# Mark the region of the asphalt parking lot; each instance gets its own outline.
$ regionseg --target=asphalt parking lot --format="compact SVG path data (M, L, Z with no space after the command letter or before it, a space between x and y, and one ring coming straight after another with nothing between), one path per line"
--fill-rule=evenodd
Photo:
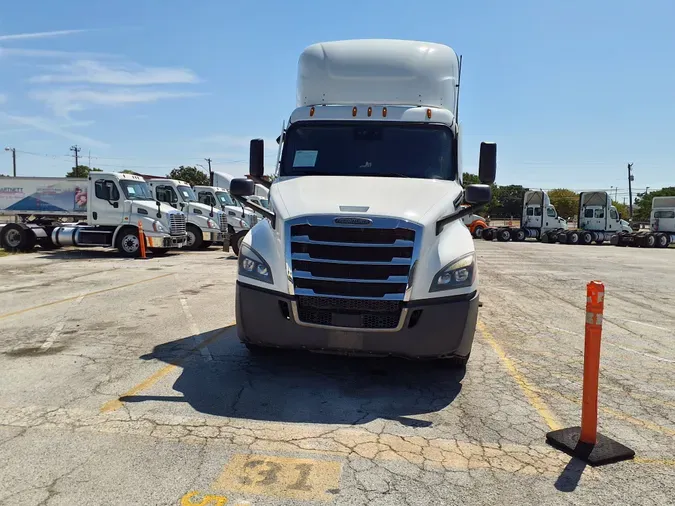
M675 504L675 251L640 250L611 247L477 241L483 305L471 359L465 371L398 360L362 359L294 353L253 358L238 341L233 328L236 259L216 248L203 252L183 252L156 259L125 260L108 251L65 251L4 256L0 265L0 505L225 505L332 504L349 505L528 504ZM605 282L606 292L600 388L600 432L636 450L636 460L592 469L545 444L548 430L579 424L586 283L594 278Z

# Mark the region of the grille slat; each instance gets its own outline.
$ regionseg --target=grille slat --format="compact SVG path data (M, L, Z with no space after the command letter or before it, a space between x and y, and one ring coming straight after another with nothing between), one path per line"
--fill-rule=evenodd
M354 227L303 224L290 226L290 248L294 287L298 296L298 318L305 323L328 326L370 329L396 329L401 320L403 299L407 288L413 259L416 231L410 228Z
M171 235L184 235L186 232L186 218L184 214L178 212L169 214L170 232Z
M223 212L219 214L220 218L220 227L221 231L226 232L228 229L228 225L227 214Z

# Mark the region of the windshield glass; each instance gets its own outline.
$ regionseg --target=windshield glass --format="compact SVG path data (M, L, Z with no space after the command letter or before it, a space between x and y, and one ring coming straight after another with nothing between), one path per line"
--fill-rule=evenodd
M183 200L187 202L197 202L197 198L192 188L186 185L178 185L177 189Z
M453 148L453 135L450 129L440 125L420 124L344 122L327 122L297 124L290 127L287 133L280 168L280 176L309 175L355 175L408 177L452 180L455 176L456 157Z
M259 201L263 208L269 209L269 203L268 199L260 198Z
M146 182L131 180L121 180L120 183L126 198L130 200L154 200L151 193L149 186Z
M232 198L229 193L225 192L216 192L216 194L221 204L221 205L230 206L235 206L237 205Z

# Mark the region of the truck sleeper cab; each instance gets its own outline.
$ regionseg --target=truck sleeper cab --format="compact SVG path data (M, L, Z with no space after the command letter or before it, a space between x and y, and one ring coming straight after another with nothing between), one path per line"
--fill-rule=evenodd
M670 245L675 243L675 196L657 196L652 199L652 210L650 214L650 226L649 230L632 231L621 231L611 243L620 246L628 246L648 248L656 247L659 248L666 248Z
M432 43L392 40L362 40L324 43L308 47L299 58L297 106L278 142L282 142L278 176L269 186L269 209L253 207L266 217L245 236L240 250L236 298L237 332L240 339L252 352L273 346L334 353L392 355L414 358L447 358L453 363L466 363L471 351L479 304L478 280L473 239L461 220L489 201L496 164L496 145L482 143L479 175L483 184L462 188L458 146L460 133L455 106L459 59L449 47ZM243 201L254 193L254 184L263 180L264 141L252 140L250 178L232 180L229 192ZM392 82L390 72L403 77Z
M146 178L153 194L156 199L180 210L185 213L187 221L186 229L187 233L187 239L186 248L194 250L208 248L215 242L223 242L225 251L229 249L229 238L227 214L217 207L203 204L199 202L194 192L187 182L178 180L157 178Z

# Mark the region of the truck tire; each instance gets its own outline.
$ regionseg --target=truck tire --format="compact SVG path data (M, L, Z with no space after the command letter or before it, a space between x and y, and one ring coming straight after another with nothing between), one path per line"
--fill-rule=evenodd
M118 232L115 246L121 255L125 257L132 258L140 256L140 242L138 229L134 227L125 227Z
M195 250L200 248L203 241L202 231L195 224L188 223L186 228L187 236L187 242L185 247L190 250Z
M473 234L472 234L474 238L481 238L484 230L484 227L481 225L477 225L474 229Z
M486 240L487 241L491 241L494 239L494 235L495 231L493 228L488 228L483 231L482 235L482 239Z
M656 244L656 239L655 235L650 233L650 234L646 235L644 239L644 247L649 248L653 248Z
M508 242L511 238L511 231L508 229L501 229L497 231L497 240L501 242Z
M579 243L579 233L575 231L574 231L567 233L567 244L571 244L575 245Z
M660 233L656 235L656 246L660 248L664 248L668 247L669 243L669 239L668 235Z
M0 242L4 250L8 252L27 252L32 250L36 243L36 239L35 235L30 229L30 228L21 223L9 223L0 229Z
M590 231L586 231L581 234L581 243L585 245L590 245L593 241L593 235Z
M244 230L239 232L234 235L231 241L231 245L233 252L235 256L239 256L239 254L243 240L248 231Z
M560 244L567 244L568 238L567 233L565 232L559 232L557 235L557 239Z
M594 242L598 245L602 245L604 243L604 239L598 239Z
M527 235L526 231L522 229L518 229L513 232L512 237L513 241L516 242L522 242L526 239Z

